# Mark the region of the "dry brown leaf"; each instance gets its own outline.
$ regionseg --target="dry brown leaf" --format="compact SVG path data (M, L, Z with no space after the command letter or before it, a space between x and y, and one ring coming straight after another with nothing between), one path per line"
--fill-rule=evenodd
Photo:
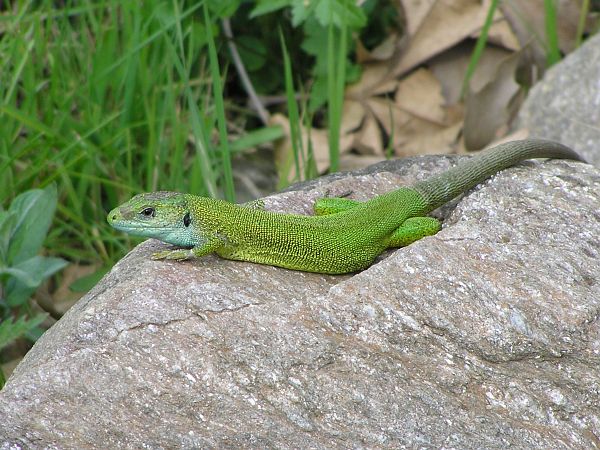
M399 83L395 98L395 102L399 108L416 116L442 125L444 124L446 115L444 108L445 103L440 82L434 76L429 69L422 68L413 72Z
M447 104L450 105L460 102L460 96L465 75L474 47L474 42L469 41L456 46L428 61L428 65L435 76L440 82L442 86L442 91ZM510 56L513 52L497 47L486 47L482 53L475 72L472 77L470 83L472 90L479 91L495 77L499 62Z
M507 50L518 51L522 49L517 36L506 19L502 19L492 24L488 32L488 42L502 47ZM473 36L478 37L479 35L479 31Z
M384 155L383 143L381 130L373 114L367 114L363 126L355 133L352 147L362 154L375 155Z
M374 97L367 102L367 108L385 131L388 137L394 136L394 143L398 140L401 131L411 119L412 115L402 110L390 99ZM381 150L381 154L383 154L383 147Z
M471 35L480 29L485 20L490 1L486 0L482 3L478 0L437 0L430 9L413 36L406 52L402 54L394 69L394 75L401 75L435 55L453 46ZM496 13L495 20L502 20L501 14Z
M526 1L504 0L501 4L502 11L521 42L522 47L528 44L534 46L536 54L540 54L543 62L545 59L545 50L547 42L545 30L545 17L544 0L530 0ZM558 0L557 5L557 30L559 45L563 52L568 52L574 49L581 4L581 0Z
M411 156L423 154L446 154L455 152L456 143L462 127L462 121L459 121L449 126L443 126L424 120L414 117L401 131L401 139L396 145L396 155L401 156Z
M345 171L350 171L355 170L362 169L382 161L386 160L386 158L382 156L370 155L359 155L352 153L348 153L340 157L340 170Z
M364 101L373 96L387 94L393 92L396 88L398 81L392 76L389 64L385 63L368 64L363 70L361 78L358 82L348 86L345 92L345 98L360 101Z
M342 111L342 118L340 128L340 133L343 135L354 132L359 129L364 120L366 112L362 103L358 101L346 99Z
M498 130L507 124L512 114L514 106L513 99L520 91L520 87L515 80L515 74L520 57L520 53L514 53L498 65L496 76L479 91L469 93L466 102L466 112L463 131L466 149L471 150L477 150L482 148L498 136Z
M430 12L437 0L401 0L401 2L406 20L406 28L409 36L413 36L421 26L423 22Z
M399 35L393 31L389 36L384 39L380 44L371 50L369 50L363 46L360 40L357 40L356 61L358 64L362 64L370 62L385 61L389 60L393 56L397 49L399 44Z
M525 128L520 128L493 141L493 142L489 143L487 147L490 147L515 140L520 140L527 139L530 135L529 129Z

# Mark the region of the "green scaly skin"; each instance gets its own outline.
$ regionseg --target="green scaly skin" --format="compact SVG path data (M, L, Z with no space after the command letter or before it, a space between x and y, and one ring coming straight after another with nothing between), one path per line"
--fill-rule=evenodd
M437 233L441 227L440 221L425 215L499 171L530 158L558 158L582 160L573 150L558 143L534 139L504 143L472 157L443 173L409 187L403 187L364 202L338 198L327 198L316 201L314 217L265 211L260 201L244 205L237 205L221 200L171 192L155 192L138 195L109 213L108 222L116 229L134 235L154 238L184 248L159 252L153 255L153 259L172 259L179 260L215 253L224 258L258 263L311 272L338 274L358 271L367 267L387 248L406 246L423 237Z

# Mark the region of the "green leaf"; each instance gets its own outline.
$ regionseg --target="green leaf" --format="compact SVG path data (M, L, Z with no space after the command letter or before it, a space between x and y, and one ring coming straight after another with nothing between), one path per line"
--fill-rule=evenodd
M15 226L17 222L17 217L16 213L12 212L4 211L0 211L0 264L4 265L7 263L7 259L8 251L10 243L10 239L13 233Z
M259 16L270 13L289 6L292 4L292 0L261 0L263 1L258 1L256 6L251 12L249 16L252 19Z
M337 28L348 27L354 29L359 29L363 27L367 24L367 18L365 12L357 5L355 0L315 0L308 2L304 0L294 0L292 8L292 22L293 26L297 26L308 20L312 15L322 27L326 27L332 24Z
M35 256L11 268L3 269L15 277L6 282L6 302L8 306L15 307L24 304L39 285L47 278L67 265L67 261L60 258ZM23 274L28 275L31 279L24 279ZM17 271L20 276L15 276Z
M33 288L37 287L41 283L42 279L35 274L31 274L23 270L8 267L6 268L0 268L0 275L8 275L12 277L17 280L26 287Z
M9 211L17 214L18 218L12 235L7 258L8 263L14 265L30 258L38 253L44 241L49 228L56 208L57 198L56 186L53 184L42 190L37 189L25 192L16 197L10 206Z
M364 27L367 22L366 16L361 8L357 6L355 0L320 0L316 5L315 12L315 16L321 25L325 27L331 23L338 28L347 27L356 29Z
M47 316L47 314L40 314L30 319L28 319L23 316L19 317L14 323L10 318L5 320L0 323L0 350L12 343L15 340L21 337L39 325Z
M546 44L547 48L547 65L548 67L560 61L561 57L559 44L559 40L557 32L558 28L557 9L556 1L552 0L544 0L545 20L545 27L547 42Z
M267 60L267 55L268 51L263 42L255 37L248 35L242 35L235 38L238 45L237 47L241 58L249 72L255 72L264 66Z
M14 268L38 274L42 280L49 277L66 266L68 262L61 258L53 257L47 257L37 255L12 267Z
M306 4L304 0L295 0L292 9L292 24L295 28L304 22L311 16L312 12L315 8L319 1L308 2Z
M221 19L232 16L236 12L239 7L241 0L230 0L226 1L218 0L207 0L206 4L210 10L211 16Z

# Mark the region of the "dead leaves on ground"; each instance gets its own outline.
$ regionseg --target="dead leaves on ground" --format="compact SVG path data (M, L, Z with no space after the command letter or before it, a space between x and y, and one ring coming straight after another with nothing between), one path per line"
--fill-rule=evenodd
M516 82L516 73L526 71L531 82L532 74L539 73L540 55L544 55L544 18L543 0L504 0L494 16L486 45L464 98L460 99L462 86L475 43L490 7L491 0L396 0L400 16L404 17L405 33L393 32L376 48L368 50L358 41L356 57L363 70L360 81L347 87L341 127L341 168L354 168L365 155L367 164L386 157L386 151L401 156L431 153L448 153L480 149L506 133L510 122L524 96L522 87ZM561 0L559 4L559 37L563 52L573 49L577 20L581 6L579 0ZM329 156L327 130L311 129L310 134L317 170L322 173L328 169ZM279 160L290 160L291 146L289 139L278 144ZM289 128L285 116L274 116L274 122ZM293 179L295 174L286 170L280 174L284 178Z

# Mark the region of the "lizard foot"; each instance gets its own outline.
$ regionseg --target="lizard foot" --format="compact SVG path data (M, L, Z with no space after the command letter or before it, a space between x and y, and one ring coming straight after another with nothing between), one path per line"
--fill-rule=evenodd
M153 253L151 257L154 260L166 259L169 260L176 260L180 261L182 260L186 260L194 256L192 250L188 249L181 249L177 250L167 250Z

